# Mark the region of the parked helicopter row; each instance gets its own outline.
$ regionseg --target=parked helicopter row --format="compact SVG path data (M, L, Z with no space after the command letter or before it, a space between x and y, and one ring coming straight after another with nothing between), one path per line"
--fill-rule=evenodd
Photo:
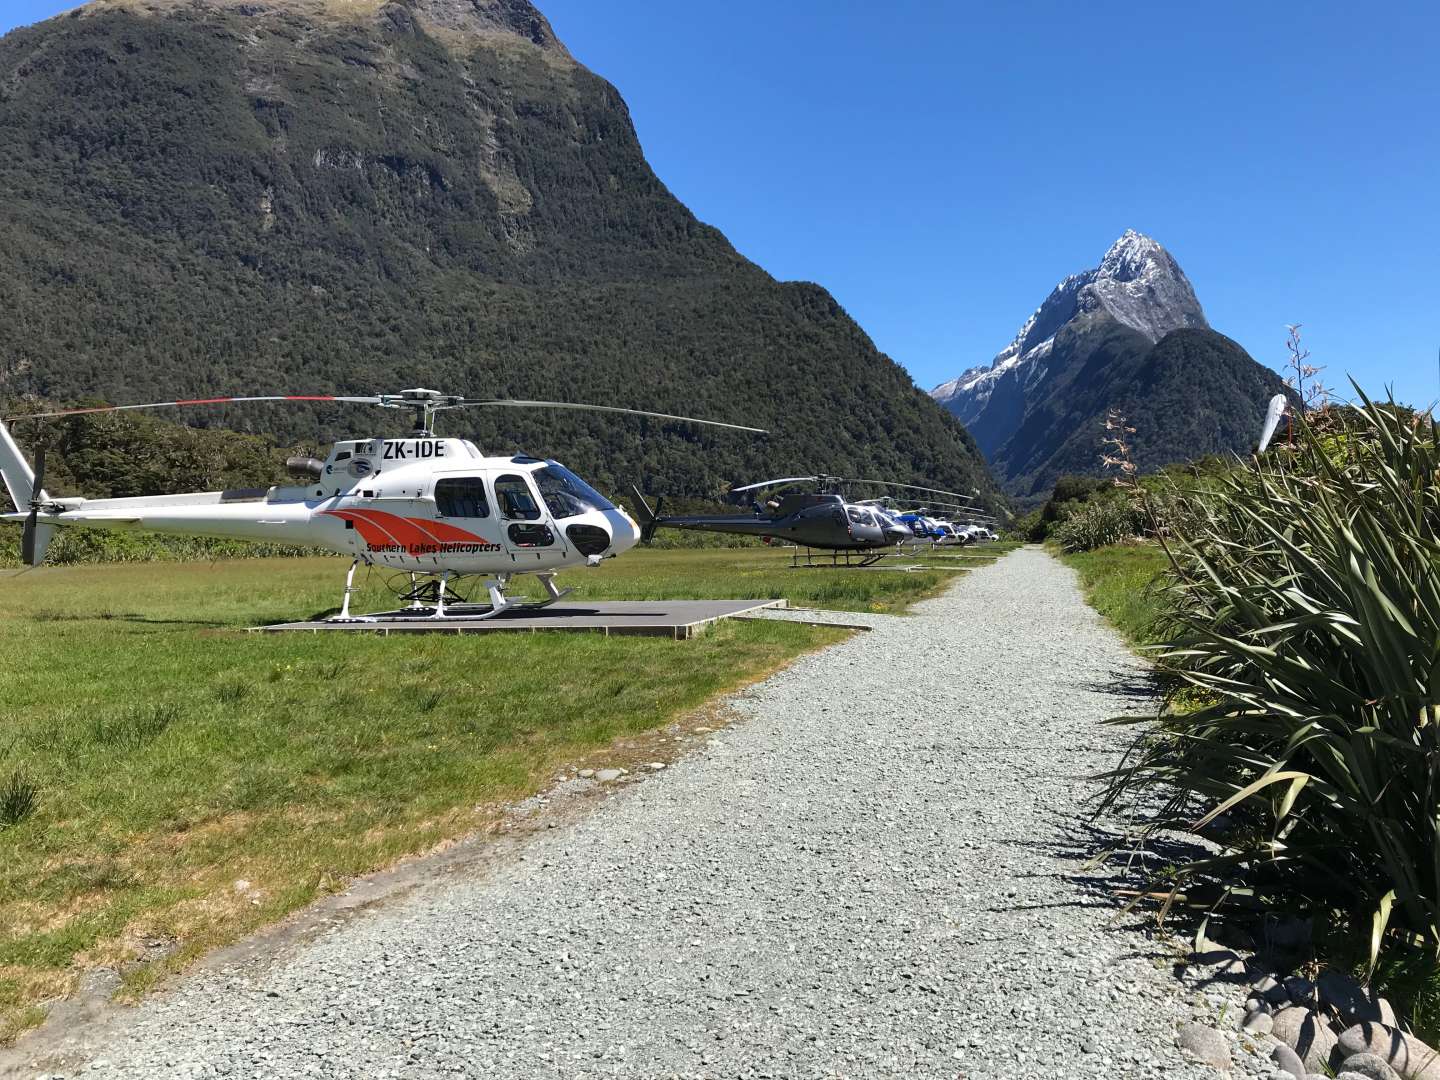
M642 541L648 541L659 527L758 536L774 541L828 551L877 551L917 542L938 546L959 545L991 538L992 534L978 521L959 525L930 514L930 509L899 510L893 495L850 502L841 491L848 486L884 486L968 500L972 497L921 486L890 481L818 475L775 479L731 488L731 495L770 490L785 492L769 499L762 505L753 501L747 513L716 516L664 516L659 501L653 510L639 489L631 487L642 523ZM988 521L993 519L959 503L946 504ZM783 491L798 485L814 485L814 491Z
M663 527L750 534L828 550L876 550L904 543L963 544L992 535L965 495L885 481L815 476L766 481L733 489L736 495L814 483L814 493L787 492L739 515L661 517L636 490L636 504L643 526L558 461L524 456L486 456L470 440L436 437L433 421L439 412L478 407L577 409L636 415L762 434L762 428L632 409L561 402L469 398L418 388L394 394L224 397L31 413L0 420L0 475L17 510L3 519L22 523L22 557L29 566L40 565L57 528L79 527L263 540L335 551L352 557L338 620L365 619L350 613L356 568L367 564L410 572L411 618L454 618L455 580L481 574L490 602L487 609L459 617L484 620L516 607L543 607L567 595L553 582L557 571L619 555ZM416 424L410 437L346 440L335 443L324 461L294 457L286 464L299 483L290 486L128 498L53 497L45 490L43 445L32 469L5 424L16 421L102 412L251 402L332 402L411 410ZM958 499L952 505L973 515L963 526L932 516L927 508L901 511L889 497L849 503L836 488L850 486L888 486ZM547 595L540 603L524 603L506 595L513 577L535 574Z

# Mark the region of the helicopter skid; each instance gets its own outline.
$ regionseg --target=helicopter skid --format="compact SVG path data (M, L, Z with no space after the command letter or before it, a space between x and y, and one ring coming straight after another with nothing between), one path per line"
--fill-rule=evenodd
M344 604L340 612L323 621L332 623L419 623L436 621L453 622L477 622L491 619L503 613L533 611L546 608L571 595L576 590L556 587L553 574L536 574L547 595L541 600L514 600L505 595L511 575L500 575L483 583L490 599L490 604L472 604L449 590L450 574L445 571L429 582L417 582L415 573L411 575L410 589L399 597L410 602L403 610L354 615L349 614L349 597L359 590L353 584L354 565L347 576Z
M852 549L815 552L807 547L802 555L798 550L791 555L791 568L870 568L888 555L887 550L873 549Z

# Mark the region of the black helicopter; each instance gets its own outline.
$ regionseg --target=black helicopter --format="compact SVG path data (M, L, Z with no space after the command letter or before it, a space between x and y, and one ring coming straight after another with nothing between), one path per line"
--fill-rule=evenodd
M641 542L649 542L657 528L663 527L767 537L804 547L833 551L871 551L892 547L915 539L911 528L874 504L850 502L832 489L838 485L879 485L964 498L956 493L896 482L825 476L780 478L730 489L732 495L795 484L816 484L814 492L789 492L767 501L763 506L753 503L749 513L711 516L662 516L663 499L652 509L638 489L632 487L641 528Z

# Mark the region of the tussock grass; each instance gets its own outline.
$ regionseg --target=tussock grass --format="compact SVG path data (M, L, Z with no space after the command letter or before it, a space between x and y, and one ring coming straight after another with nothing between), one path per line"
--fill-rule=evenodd
M18 825L33 813L38 801L39 793L38 785L24 772L18 770L11 773L4 783L0 785L0 828Z
M240 634L243 626L309 617L335 608L346 564L339 559L251 559L211 564L76 566L0 578L0 649L7 671L0 688L0 779L0 814L14 818L0 827L0 1040L36 1023L38 1002L66 992L85 967L116 965L134 993L199 955L337 889L353 877L489 824L503 804L535 791L558 769L619 739L646 732L843 635L837 630L766 622L729 622L692 641L571 635L475 635L404 637ZM954 580L953 572L911 574L789 570L780 551L753 550L641 551L565 578L589 598L788 597L797 604L896 612ZM392 606L377 573L357 601L360 611ZM144 961L152 941L174 943L162 961Z

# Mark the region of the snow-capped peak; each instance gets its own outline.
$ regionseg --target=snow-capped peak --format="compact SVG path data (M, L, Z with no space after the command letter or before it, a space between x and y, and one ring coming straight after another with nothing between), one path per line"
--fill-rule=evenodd
M1100 310L1155 342L1175 328L1208 326L1188 279L1170 254L1155 240L1129 228L1107 250L1098 267L1063 279L1020 329L1014 340L987 365L973 367L931 391L931 395L969 423L988 401L995 384L1008 373L1023 369L1018 377L1027 382L1044 376L1043 370L1028 370L1052 351L1055 335L1067 324L1084 313Z
M1132 229L1127 229L1106 252L1096 272L1098 277L1112 278L1119 280L1132 280L1142 275L1149 264L1168 257L1164 250L1156 241Z

